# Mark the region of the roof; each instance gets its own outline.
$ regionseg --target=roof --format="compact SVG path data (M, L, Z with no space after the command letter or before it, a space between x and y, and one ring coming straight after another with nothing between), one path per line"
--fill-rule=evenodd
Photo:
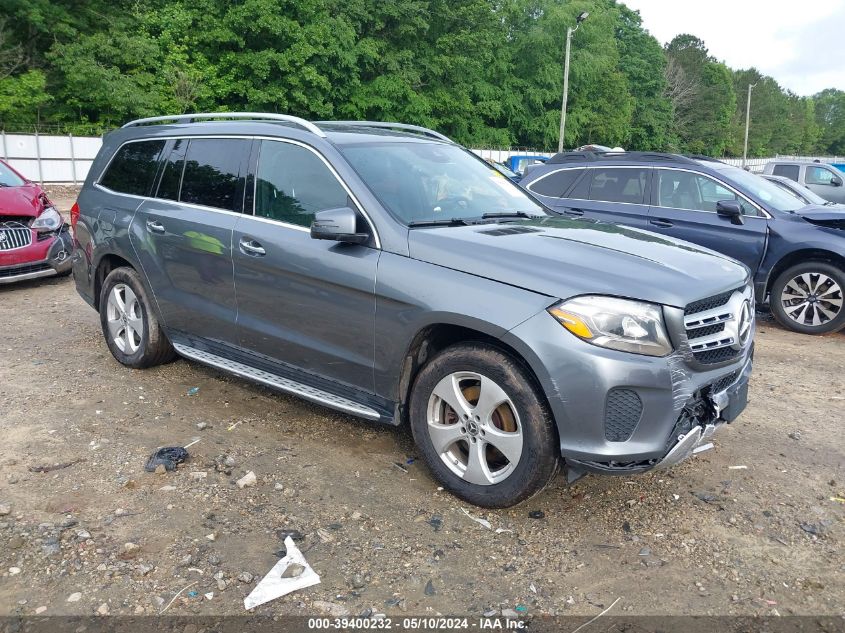
M575 152L566 152L555 154L546 164L587 163L594 162L615 163L673 163L700 166L701 162L720 162L715 159L701 155L686 156L677 154L654 152L608 152L579 151Z

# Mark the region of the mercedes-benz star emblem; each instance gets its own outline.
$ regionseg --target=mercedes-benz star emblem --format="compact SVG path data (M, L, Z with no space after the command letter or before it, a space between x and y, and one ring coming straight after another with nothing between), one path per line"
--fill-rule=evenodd
M4 232L0 232L0 243L5 242L7 238L6 233Z

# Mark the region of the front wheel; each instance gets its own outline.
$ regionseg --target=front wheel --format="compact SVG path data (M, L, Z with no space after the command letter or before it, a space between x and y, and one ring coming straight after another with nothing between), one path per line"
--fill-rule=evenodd
M825 262L812 261L796 265L791 267L778 276L771 289L770 301L772 313L781 325L796 332L811 334L823 334L835 332L845 327L845 309L843 305L843 296L845 292L845 271Z
M418 374L411 393L410 416L413 435L435 478L458 497L479 506L491 508L509 507L528 499L542 490L557 472L559 453L553 422L541 397L523 367L507 354L493 347L477 344L463 344L446 349L434 357Z
M175 358L175 351L166 337L154 313L145 289L137 272L133 268L121 267L113 270L104 280L99 301L99 308L102 331L108 346L114 357L122 364L134 368L145 368L164 363Z

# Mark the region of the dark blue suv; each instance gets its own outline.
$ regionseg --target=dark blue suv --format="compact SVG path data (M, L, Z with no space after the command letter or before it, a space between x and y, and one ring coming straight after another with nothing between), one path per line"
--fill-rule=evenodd
M845 327L843 296L845 289L845 211L825 205L807 205L763 178L711 158L645 152L607 153L573 152L555 155L544 165L535 167L520 184L557 212L569 217L581 217L627 225L689 241L737 259L753 272L758 306L768 304L779 323L794 331L811 334L833 333Z

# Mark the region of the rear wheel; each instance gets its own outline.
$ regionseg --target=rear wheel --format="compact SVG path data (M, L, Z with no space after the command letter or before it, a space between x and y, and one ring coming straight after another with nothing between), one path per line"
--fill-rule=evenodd
M507 354L495 348L478 344L463 344L446 349L431 360L418 374L411 394L410 415L414 437L435 478L457 496L479 506L495 508L512 506L540 492L557 472L559 451L552 421L541 398L525 370Z
M810 334L824 334L837 331L845 327L845 307L842 302L845 295L845 271L825 262L811 261L790 267L777 278L772 286L770 300L772 313L781 325L794 331Z
M163 332L156 317L139 276L135 270L127 267L113 269L104 281L101 289L99 308L102 331L111 352L120 363L133 368L146 368L167 362L175 358L175 352Z

